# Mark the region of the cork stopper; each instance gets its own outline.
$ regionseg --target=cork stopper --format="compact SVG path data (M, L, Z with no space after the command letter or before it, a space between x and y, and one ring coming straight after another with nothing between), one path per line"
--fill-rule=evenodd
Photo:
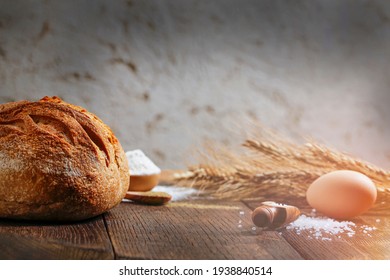
M261 206L257 207L252 213L252 220L255 225L262 228L275 229L282 227L296 220L300 216L300 211L297 207L289 205L272 202L266 201L268 202L263 202Z

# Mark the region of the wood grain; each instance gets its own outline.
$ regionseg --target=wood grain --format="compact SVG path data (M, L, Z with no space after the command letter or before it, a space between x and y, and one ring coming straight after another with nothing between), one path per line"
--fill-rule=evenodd
M104 223L103 219L100 215L98 218L88 220L84 222L68 224L58 224L40 223L0 220L0 259L15 259L13 260L27 259L113 259L114 256L112 248Z
M239 202L197 199L189 201L178 201L160 206L149 206L126 201L102 216L79 223L65 224L40 223L0 220L0 259L167 259L303 259L390 259L390 217L363 216L353 220L356 225L356 234L350 238L346 233L332 236L332 240L320 238L316 239L309 231L298 232L293 229L285 229L269 231L252 230L251 211L262 201L252 201ZM301 206L302 213L310 214L311 209ZM366 227L376 227L374 231L367 231Z
M354 246L363 252L368 259L390 259L390 217L386 217L370 216L361 216L360 224L369 225L376 228L376 230L370 232L369 231L370 235L364 233L360 233L358 237L354 242Z
M150 206L140 205L130 202L123 203L105 215L106 224L117 259L301 259L300 255L276 232L269 232L253 233L251 229L251 223L247 215L242 218L243 230L238 229L240 217L238 212L250 210L241 202L220 202L216 203L212 201L192 201L188 202L173 202L165 206Z

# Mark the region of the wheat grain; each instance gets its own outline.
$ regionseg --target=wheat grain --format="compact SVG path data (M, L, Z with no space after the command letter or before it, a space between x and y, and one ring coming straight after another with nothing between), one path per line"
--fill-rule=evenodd
M333 170L344 169L354 170L363 173L372 179L377 186L378 194L377 202L370 213L385 213L390 210L390 172L351 156L312 141L302 145L298 145L276 135L268 133L267 137L249 138L241 145L247 150L240 152L233 152L228 148L222 145L208 143L200 158L200 164L188 168L188 171L175 174L175 183L200 189L202 195L225 199L232 199L236 200L253 198L284 201L289 198L298 201L305 201L305 196L308 186L318 177Z

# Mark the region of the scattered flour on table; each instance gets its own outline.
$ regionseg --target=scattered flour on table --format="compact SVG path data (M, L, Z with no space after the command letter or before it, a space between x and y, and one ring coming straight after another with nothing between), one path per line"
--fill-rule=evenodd
M330 218L324 217L312 217L304 215L301 215L298 219L291 223L285 228L288 230L293 230L299 235L304 234L308 234L308 238L310 239L333 240L337 238L341 238L343 236L353 237L356 233L363 234L371 238L372 231L376 230L376 227L372 227L365 225L358 226L354 222L350 221L338 221Z
M138 149L136 150L126 152L126 155L128 162L131 175L139 176L146 175L150 175L157 174L161 173L161 169L152 162L142 151Z
M165 186L157 186L153 188L153 191L160 192L165 192L171 195L172 197L172 201L176 201L185 200L195 195L195 194L199 192L195 189L187 187L166 186Z

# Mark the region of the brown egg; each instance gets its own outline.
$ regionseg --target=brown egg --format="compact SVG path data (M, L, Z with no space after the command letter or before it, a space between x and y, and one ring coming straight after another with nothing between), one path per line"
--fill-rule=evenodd
M311 184L308 189L306 195L306 199L310 206L327 216L337 219L343 219L357 216L367 211L375 202L377 195L377 190L372 180L364 174L355 171L347 170L338 170L322 175Z

